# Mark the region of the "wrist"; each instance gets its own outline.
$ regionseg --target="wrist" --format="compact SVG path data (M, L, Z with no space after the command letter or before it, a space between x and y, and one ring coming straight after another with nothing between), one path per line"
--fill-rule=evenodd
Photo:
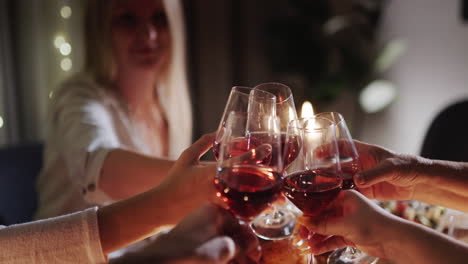
M381 247L383 254L383 258L400 263L409 263L410 257L407 253L405 237L411 238L411 229L410 225L414 224L402 219L397 217L393 215L388 215L384 220L380 222L379 236L378 237L381 242ZM401 242L405 241L405 243Z
M159 204L163 205L168 216L172 219L176 219L176 221L170 224L175 224L179 222L182 218L200 205L204 202L198 196L200 195L193 195L193 190L194 186L175 186L169 182L165 182L153 190L157 192L157 196L160 199Z

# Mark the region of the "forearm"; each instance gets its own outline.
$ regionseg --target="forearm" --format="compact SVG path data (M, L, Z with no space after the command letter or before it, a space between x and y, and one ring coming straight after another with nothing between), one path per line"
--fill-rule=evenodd
M173 161L155 158L129 151L120 149L116 149L108 154L104 162L101 170L101 174L99 182L99 187L109 196L115 200L125 199L148 190L160 184L174 163Z
M382 229L385 253L386 257L400 264L424 263L428 264L449 263L465 263L468 256L468 246L451 238L419 224L403 220L394 220L393 223Z
M468 163L464 162L457 162L438 160L432 160L431 165L426 167L424 171L425 174L430 175L431 179L431 184L440 188L446 189L463 196L468 197Z
M435 160L431 160L419 157L414 158L414 169L410 172L422 180L415 186L414 199L433 204L441 205L459 210L468 212L468 205L465 200L468 199L468 163Z
M413 199L426 203L446 207L465 212L468 212L467 195L461 195L457 193L452 192L443 188L436 187L431 184L419 184L415 189L414 195Z
M204 201L188 197L183 197L165 186L161 186L126 200L121 201L99 209L98 214L98 220L102 247L105 254L121 248L151 235L161 226L177 224L183 217Z

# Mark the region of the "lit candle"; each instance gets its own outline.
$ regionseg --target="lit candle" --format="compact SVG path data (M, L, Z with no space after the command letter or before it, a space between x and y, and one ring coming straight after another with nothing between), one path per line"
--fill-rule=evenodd
M315 122L313 119L308 122L307 123L307 127L305 127L309 130L307 134L307 141L310 143L319 139L320 135L320 134L314 131L314 128L317 128ZM314 111L312 105L309 101L305 101L302 105L301 110L301 117L304 118L309 118L314 117Z
M305 101L302 105L301 110L301 116L302 118L313 117L314 115L314 111L312 105L309 101Z

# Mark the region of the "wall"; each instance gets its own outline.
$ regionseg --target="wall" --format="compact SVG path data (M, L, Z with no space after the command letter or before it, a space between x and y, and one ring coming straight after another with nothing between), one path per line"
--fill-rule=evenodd
M13 36L15 45L14 50L16 77L16 87L18 98L18 118L20 134L20 141L42 141L45 136L45 123L47 119L47 110L50 92L65 78L80 68L82 61L82 26L82 2L78 1L54 0L16 0L15 5ZM70 43L72 47L71 54L63 57L54 45L55 36L64 36L66 41ZM60 16L60 8L66 5L72 7L72 16L66 20ZM68 71L61 70L60 61L66 57L72 59L73 67ZM5 125L9 124L9 120L5 120Z
M397 38L403 39L408 46L406 52L386 76L400 88L397 100L385 111L377 114L365 116L359 138L366 141L383 145L400 152L411 153L419 153L423 138L430 123L437 113L450 104L468 96L468 25L464 25L460 17L460 1L450 0L391 0L385 12L382 30L382 40ZM468 122L468 117L460 122Z

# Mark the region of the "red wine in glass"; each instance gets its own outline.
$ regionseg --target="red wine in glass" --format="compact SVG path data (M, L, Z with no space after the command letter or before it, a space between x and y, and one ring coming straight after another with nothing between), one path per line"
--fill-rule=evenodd
M288 142L286 142L286 134L281 134L281 147L282 151L283 163L284 168L285 168L298 157L300 151L300 147L299 140L297 136L290 136Z
M255 148L264 143L270 143L269 136L260 134L253 134L248 138L239 138L237 142L235 142L233 147L230 148L230 153L227 155L230 157L238 156L253 148ZM286 143L286 134L282 133L280 138L281 142L281 146L283 161L283 166L286 167L299 156L300 148L299 142L297 137L290 137L288 143ZM221 142L215 141L213 143L213 152L216 160L219 160L220 148ZM275 157L278 157L275 151L278 149L274 147L272 155L273 159L268 162L266 161L263 163L271 163L276 164Z
M221 198L228 206L230 211L244 221L250 221L258 215L277 199L281 193L282 183L280 174L269 168L256 165L236 165L236 166L220 169L215 180L215 184L217 191L217 196Z
M346 156L340 156L340 162L342 173L343 178L342 189L351 189L355 188L354 177L355 174L359 172L359 166L358 162L354 159L350 157Z
M213 143L212 149L215 159L218 160L220 152L220 150L221 142L219 142L215 140Z
M312 170L309 170L298 172L288 175L284 181L283 191L286 197L300 209L305 216L315 216L319 214L334 200L341 190L340 177L329 170L325 169L316 169Z
M263 144L261 140L257 137L253 136L243 137L236 138L231 140L231 145L225 150L229 153L224 153L224 158L230 158L242 155L250 150L258 147ZM213 150L216 159L218 160L220 152L220 147L221 143L217 143L215 140ZM272 155L268 155L262 160L256 161L256 164L261 164L268 165L271 163ZM245 159L245 163L250 163L250 160Z
M271 158L268 163L266 159L264 163L265 165L272 164L277 164L277 158L283 158L283 167L285 167L297 158L300 150L299 142L297 137L290 137L288 143L286 143L286 134L282 133L280 136L280 149L274 146L272 149L273 151L271 155ZM258 146L262 144L271 144L271 142L277 142L277 140L272 139L271 135L260 133L252 133L250 136L251 142L251 146ZM281 150L281 155L278 155L277 150Z

